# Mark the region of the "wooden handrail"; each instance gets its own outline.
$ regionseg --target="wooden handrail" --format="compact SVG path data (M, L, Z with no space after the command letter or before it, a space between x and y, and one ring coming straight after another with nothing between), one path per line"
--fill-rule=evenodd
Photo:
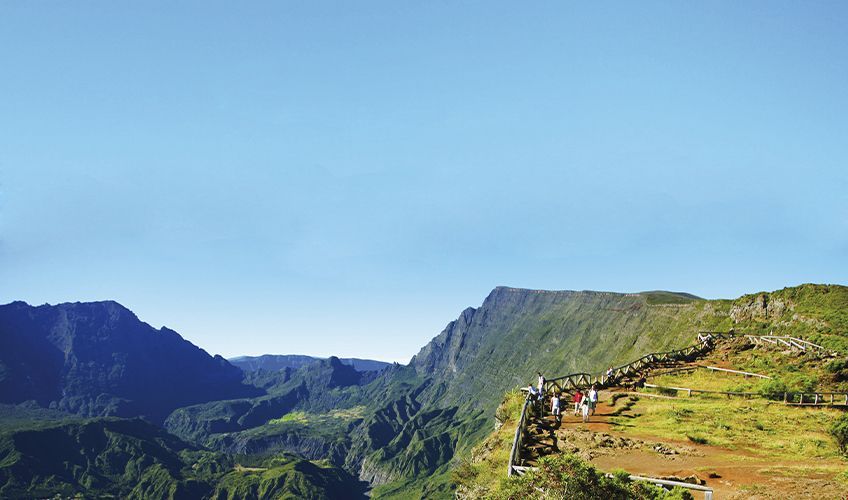
M508 477L513 474L513 468L517 459L524 429L527 409L530 404L530 397L529 395L525 398L514 438L512 449L511 449L508 467Z
M724 391L705 390L670 386L663 386L646 383L644 387L666 390L685 391L689 394L695 393L710 394L716 394L738 396L748 396L763 397L771 399L778 399L782 398L787 404L795 404L788 400L790 396L793 402L796 395L801 397L802 404L813 406L831 405L840 406L848 405L848 392L818 392L788 391L772 393L750 392ZM838 396L846 398L846 402L836 402L832 397L830 402L826 402L822 399L820 402L816 396ZM807 403L803 403L803 397L811 396L815 402Z
M716 371L720 371L756 377L767 379L771 379L772 377L760 374L729 369L717 367L701 365L698 365L698 367Z
M666 486L679 487L704 492L704 500L712 500L713 490L712 488L706 486L683 482L653 478L635 475L630 475L629 478L635 481L643 481Z

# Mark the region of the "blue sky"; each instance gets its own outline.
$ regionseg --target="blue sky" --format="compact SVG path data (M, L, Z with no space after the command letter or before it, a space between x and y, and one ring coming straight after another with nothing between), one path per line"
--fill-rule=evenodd
M681 290L716 299L807 282L848 283L848 8L844 2L607 2L597 6L563 2L142 2L0 2L0 303L23 299L31 303L117 299L154 326L166 325L207 350L227 356L268 353L356 356L404 362L467 306L477 306L495 285L550 289Z

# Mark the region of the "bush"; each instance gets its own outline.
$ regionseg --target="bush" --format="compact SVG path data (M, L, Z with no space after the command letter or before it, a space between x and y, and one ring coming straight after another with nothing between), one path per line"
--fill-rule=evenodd
M620 399L625 397L629 395L625 393L613 393L610 399L610 406L615 406L616 402Z
M670 491L648 483L630 481L627 472L617 471L609 477L574 455L558 455L546 457L540 460L538 470L529 472L522 476L505 479L501 489L495 498L506 500L553 498L566 498L576 500L593 500L599 498L622 500L629 499L658 500L693 500L692 495L686 490L676 488Z
M657 388L656 389L658 394L671 397L676 397L678 392L676 389L672 389L668 388L659 387Z
M687 434L686 437L691 441L697 444L701 444L704 445L708 444L708 439L704 437L695 435L691 435Z
M829 430L830 434L834 437L841 453L844 455L848 456L848 414L843 414L838 420L833 423Z
M848 359L836 359L828 362L825 366L826 371L833 374L835 382L841 382L848 381Z
M774 378L769 380L765 380L761 385L759 391L762 396L771 399L783 399L783 392L787 392L787 387L784 381L779 378Z
M834 359L825 364L825 368L828 372L833 373L837 373L848 368L848 359Z

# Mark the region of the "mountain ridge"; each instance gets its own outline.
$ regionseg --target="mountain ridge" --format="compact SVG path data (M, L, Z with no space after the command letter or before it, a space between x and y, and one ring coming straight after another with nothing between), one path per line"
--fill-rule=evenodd
M243 373L220 356L212 356L168 328L154 329L125 307L113 301L34 306L18 301L0 307L0 403L16 404L29 400L36 400L40 405L86 416L145 416L159 423L174 409L189 404L221 398L258 395L260 390L242 383Z
M342 363L351 366L358 371L378 371L393 364L392 363L369 359L357 358L339 358L335 356L325 357L315 357L306 355L290 354L264 354L257 356L239 356L226 359L231 363L244 371L256 371L260 370L277 371L288 368L297 369L314 362L334 358L338 359Z

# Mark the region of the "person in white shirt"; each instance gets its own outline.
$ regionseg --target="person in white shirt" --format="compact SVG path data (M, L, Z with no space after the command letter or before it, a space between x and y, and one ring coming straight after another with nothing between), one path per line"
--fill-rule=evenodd
M555 392L551 399L551 412L555 417L557 423L561 423L560 408L560 397Z
M537 390L535 388L532 384L530 384L527 389L530 397L533 401L537 398L538 394Z
M545 377L540 373L542 372L537 372L538 374L538 389L540 396L544 396L544 391Z
M592 385L588 393L589 407L593 416L594 414L595 408L597 404L598 399L598 395L595 385Z
M580 406L582 415L582 422L587 423L589 420L589 411L590 405L588 396L584 395Z

